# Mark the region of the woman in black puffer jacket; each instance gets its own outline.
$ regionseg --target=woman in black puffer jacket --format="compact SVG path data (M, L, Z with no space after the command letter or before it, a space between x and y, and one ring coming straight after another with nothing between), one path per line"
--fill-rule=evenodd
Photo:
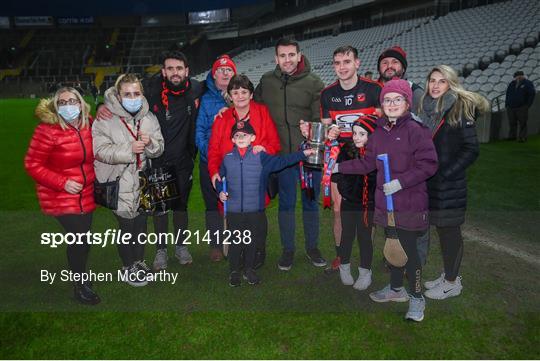
M461 279L458 275L463 253L463 243L461 229L465 216L467 197L466 169L475 161L479 154L479 147L475 127L475 122L479 112L489 111L489 102L478 94L467 91L459 84L457 72L449 66L441 65L432 69L427 76L426 90L420 105L419 115L424 123L432 129L434 142L439 160L439 167L437 172L428 182L430 214L430 223L437 227L443 257L444 271L438 279L425 283L426 291L425 296L434 299L442 299L459 295L462 288Z

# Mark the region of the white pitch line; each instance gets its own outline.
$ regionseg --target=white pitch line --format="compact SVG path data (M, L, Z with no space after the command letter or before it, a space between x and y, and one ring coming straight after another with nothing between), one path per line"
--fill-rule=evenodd
M487 239L477 234L473 234L467 230L463 230L463 234L467 241L477 242L492 249L509 254L513 256L521 259L527 262L535 265L540 267L540 259L524 251L519 250L506 246L497 243Z

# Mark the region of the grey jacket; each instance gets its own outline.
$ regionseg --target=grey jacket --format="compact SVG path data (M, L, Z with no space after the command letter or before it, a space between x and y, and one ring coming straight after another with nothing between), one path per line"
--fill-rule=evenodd
M150 112L147 100L143 96L143 106L134 117L123 108L118 98L116 89L112 87L105 92L104 99L105 105L113 114L112 119L95 121L92 127L93 147L95 159L94 164L97 181L102 182L112 181L121 176L120 180L118 208L115 213L124 218L132 219L138 215L139 199L139 180L138 171L145 168L145 158L155 158L161 155L164 149L164 141L157 118ZM132 149L133 137L122 120L123 119L132 132L136 135L136 123L140 121L140 131L150 136L151 142L140 155L141 169L137 168L136 156Z

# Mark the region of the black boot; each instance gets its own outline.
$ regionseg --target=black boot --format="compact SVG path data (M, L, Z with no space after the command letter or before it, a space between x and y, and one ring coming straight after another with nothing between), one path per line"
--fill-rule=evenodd
M76 283L74 286L74 296L77 301L83 304L91 305L95 305L101 302L99 297L93 290L90 283Z

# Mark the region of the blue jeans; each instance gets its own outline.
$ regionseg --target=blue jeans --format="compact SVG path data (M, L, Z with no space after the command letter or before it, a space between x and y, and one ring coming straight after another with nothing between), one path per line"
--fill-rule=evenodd
M297 164L287 168L278 173L279 191L279 212L278 217L282 246L285 251L295 251L295 214L297 191L297 186L300 180L299 173L299 167ZM322 172L313 170L314 201L307 198L304 191L301 191L302 203L302 209L305 243L305 249L308 250L317 247L319 238L319 208L318 201L319 197Z

